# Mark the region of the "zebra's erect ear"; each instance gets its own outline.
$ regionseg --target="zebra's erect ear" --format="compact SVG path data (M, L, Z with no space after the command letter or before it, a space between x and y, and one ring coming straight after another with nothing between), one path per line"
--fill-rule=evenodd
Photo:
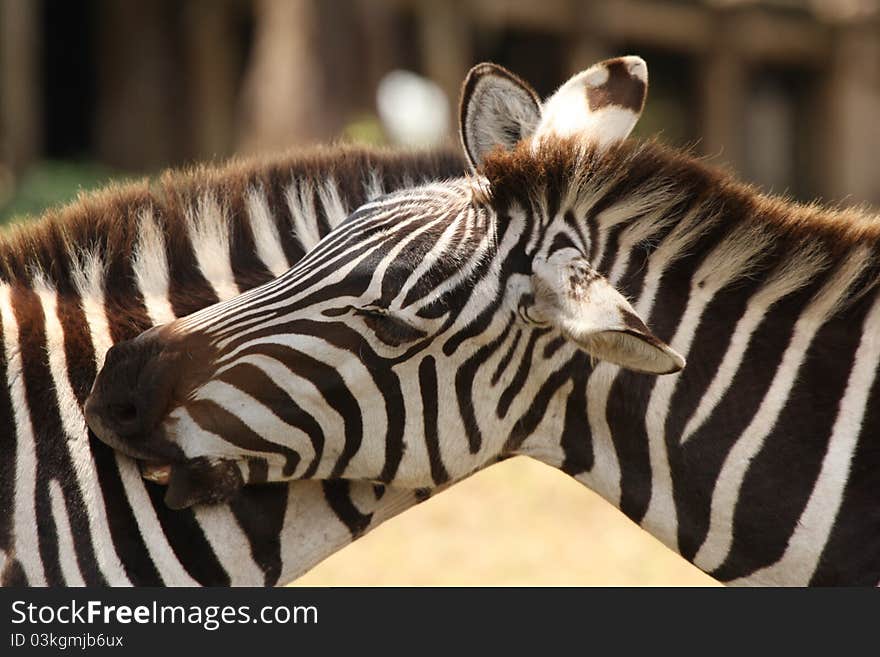
M532 287L534 306L528 312L540 322L549 324L561 331L566 338L597 359L611 362L634 371L652 374L667 374L677 372L685 366L685 359L651 332L626 299L602 276L592 268L580 252L572 247L556 251L550 258L536 258L533 262Z
M520 141L532 135L540 119L540 100L536 93L527 83L502 67L489 63L484 63L471 68L463 84L460 107L460 133L463 146L472 168L476 169L482 161L485 155L498 146L507 150L511 149Z
M536 144L548 136L565 137L575 137L594 142L602 149L626 138L634 127L643 110L648 86L647 66L640 57L628 56L603 61L576 75L563 85L544 104L541 120L535 132L534 139Z

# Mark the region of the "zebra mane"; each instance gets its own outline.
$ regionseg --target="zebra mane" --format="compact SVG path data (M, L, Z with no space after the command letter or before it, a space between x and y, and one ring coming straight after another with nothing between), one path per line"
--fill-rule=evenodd
M497 150L486 157L479 172L488 182L488 200L502 213L513 207L540 209L551 218L559 212L574 210L578 216L594 217L599 233L615 232L618 240L628 240L635 249L650 254L665 238L678 253L675 257L713 248L721 258L713 262L729 262L731 271L721 272L726 284L745 277L773 277L801 287L821 273L846 268L839 308L877 286L880 275L880 215L865 208L839 208L797 203L788 198L763 194L756 188L736 180L731 173L708 164L685 152L672 149L654 141L624 141L602 152L571 139L553 139L536 146L522 144L512 151Z
M102 269L106 296L129 294L132 258L137 256L145 231L155 237L176 285L184 287L195 278L196 284L207 273L197 271L194 234L216 241L218 247L228 248L235 280L243 290L279 272L269 272L257 255L261 244L248 217L249 204L255 196L271 209L268 229L275 231L288 262L294 262L341 218L327 216L327 207L346 213L373 195L383 193L385 189L416 184L426 179L459 176L464 169L462 156L452 149L407 152L347 145L316 147L275 156L233 159L219 166L200 166L178 171L169 171L156 178L112 184L98 191L81 194L73 203L48 210L37 220L14 225L0 232L0 283L29 287L37 283L53 287L60 293L77 291L77 279L96 268ZM312 204L317 215L312 222L297 222L295 203ZM320 235L302 234L305 223L313 233L316 222ZM326 182L331 180L332 198L326 198Z

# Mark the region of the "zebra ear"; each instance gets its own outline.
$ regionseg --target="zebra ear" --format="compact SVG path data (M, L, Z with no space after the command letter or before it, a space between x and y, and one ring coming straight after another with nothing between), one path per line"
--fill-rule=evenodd
M647 91L648 76L646 63L640 57L628 56L603 61L576 75L567 82L544 104L541 120L535 132L535 144L549 136L582 138L594 142L602 149L626 138L634 127L643 110Z
M498 146L507 150L511 149L520 141L531 136L540 119L540 100L536 93L528 84L512 73L495 64L484 63L471 68L463 84L460 107L460 135L465 152L473 169L478 167L486 154Z
M530 311L538 321L554 326L568 339L595 358L611 362L634 371L652 374L665 374L677 372L685 366L685 359L668 345L652 334L624 297L602 276L591 267L579 251L571 247L555 252L549 259L537 258L533 261L532 287L535 305Z

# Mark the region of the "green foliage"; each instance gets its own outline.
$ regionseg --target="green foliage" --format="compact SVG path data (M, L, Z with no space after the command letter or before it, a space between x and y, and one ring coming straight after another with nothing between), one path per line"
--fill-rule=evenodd
M0 224L4 224L26 220L30 217L36 216L49 207L69 202L75 198L79 192L101 187L110 181L124 178L122 174L99 164L87 162L61 161L42 161L31 167L22 177L7 196L0 193Z
M381 146L387 143L380 121L374 114L365 113L354 116L344 128L341 135L343 140L375 146Z

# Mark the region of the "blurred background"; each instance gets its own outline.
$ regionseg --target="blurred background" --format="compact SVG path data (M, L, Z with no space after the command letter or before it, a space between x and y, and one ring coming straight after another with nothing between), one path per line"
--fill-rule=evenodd
M880 0L0 0L0 224L18 220L110 180L240 153L270 152L308 143L338 139L382 144L431 144L454 138L458 88L470 65L487 59L511 68L546 96L572 74L606 57L636 53L648 61L651 82L647 108L636 132L685 146L767 189L800 199L880 205ZM698 584L710 581L572 480L538 464L515 458L494 467L392 521L310 572L304 584Z

